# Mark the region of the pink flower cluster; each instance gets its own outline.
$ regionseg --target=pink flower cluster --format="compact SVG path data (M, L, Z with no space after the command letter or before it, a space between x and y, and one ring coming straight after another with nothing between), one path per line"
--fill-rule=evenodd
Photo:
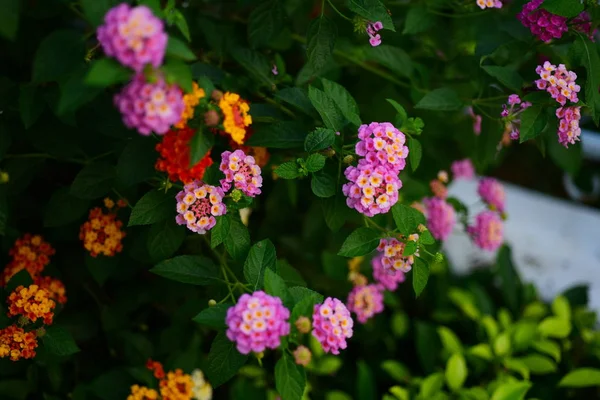
M564 64L554 65L547 61L543 65L536 68L536 73L540 74L540 79L535 81L538 89L543 90L545 89L555 100L563 106L565 105L567 100L569 100L574 103L578 102L578 98L577 94L580 90L580 86L575 83L577 77L576 73L567 70Z
M367 24L366 31L369 36L369 42L373 48L374 47L378 46L382 43L381 36L377 32L383 28L383 26L382 22L378 21L374 22L370 22Z
M347 347L346 339L352 337L353 333L353 322L350 313L344 304L338 299L329 297L321 304L314 305L313 320L313 328L312 335L319 341L322 346L324 351L335 355L339 354L339 350Z
M222 189L214 186L204 184L200 181L196 181L185 185L183 190L176 195L178 215L176 217L176 222L180 225L186 225L189 230L198 233L203 234L214 227L216 223L215 217L226 214L226 207L223 201L224 194Z
M163 22L152 14L151 10L143 5L131 8L128 4L123 3L109 10L105 16L103 25L98 28L97 33L98 40L103 50L107 56L116 58L120 63L133 69L137 72L141 72L147 63L157 68L162 64L165 53L168 37L164 30Z
M493 178L487 177L480 180L477 191L479 195L482 199L492 210L496 210L503 213L505 206L505 194L504 189L501 183Z
M519 139L520 135L520 124L521 122L518 116L526 109L532 105L530 102L522 101L517 94L511 94L508 98L508 105L510 106L508 109L507 105L503 105L503 110L500 115L504 118L507 130L509 131L510 139L515 140Z
M491 8L502 8L503 5L501 1L497 0L476 0L477 5L482 9Z
M580 140L579 137L581 133L581 130L579 126L581 115L580 111L581 107L574 106L572 107L561 107L556 110L556 115L559 119L558 140L560 144L567 148L569 144L575 144L575 142Z
M358 135L359 140L355 148L356 154L362 157L356 167L350 165L345 171L345 176L350 182L343 185L343 192L347 199L347 205L369 217L380 213L386 213L398 200L398 190L402 187L402 183L397 174L406 167L406 160L409 150L404 144L406 140L405 135L388 122L379 123L373 122L368 125L363 125L359 128Z
M400 271L404 273L410 271L414 262L414 256L402 256L405 247L404 243L395 238L388 238L386 239L381 239L377 249L382 254L381 263L385 271ZM419 256L418 251L414 255Z
M525 27L529 28L532 34L538 37L541 41L548 42L554 38L559 39L569 28L567 24L568 18L553 14L544 9L540 8L544 0L532 0L524 5L521 12L517 14L517 18ZM581 14L572 20L571 27L576 30L584 33L591 38L593 37L592 27L589 16L586 12L582 12Z
M474 225L468 227L468 232L477 246L485 250L494 251L500 247L503 241L503 224L501 219L497 213L492 211L483 211L476 216Z
M256 163L254 157L247 155L241 150L235 150L234 152L226 151L222 153L222 160L220 166L220 170L225 174L225 178L220 180L221 185L226 192L230 190L233 182L234 187L240 190L248 196L253 197L261 193L260 187L262 186L261 168Z
M373 278L381 288L391 291L395 291L398 287L399 283L405 282L405 275L402 270L398 270L391 268L385 268L382 262L384 255L379 255L374 257L371 262L373 270Z
M470 159L466 157L466 159L454 161L451 165L451 170L453 175L453 179L457 180L458 179L462 179L469 180L474 178L475 172L474 167Z
M280 337L290 334L290 325L288 321L290 314L289 310L284 307L280 298L271 296L262 291L257 291L250 295L246 293L241 296L236 304L227 310L226 323L228 327L226 334L231 341L236 343L236 347L240 353L245 354L252 352L258 353L263 351L267 348L276 349L281 343Z
M479 136L481 133L482 116L474 113L474 110L472 106L470 106L466 108L466 112L473 120L473 130L475 135Z
M357 315L357 319L359 322L364 324L369 319L375 315L382 312L384 308L383 299L383 293L380 287L375 284L368 284L370 285L355 286L349 294L347 302L349 310Z
M427 219L427 226L434 238L438 240L445 240L451 233L456 222L456 214L453 207L443 199L436 197L426 198L422 201L425 207L425 212Z
M177 86L167 85L161 76L155 83L146 82L142 74L137 74L130 83L125 86L120 93L115 95L114 101L122 116L124 124L128 127L137 129L140 134L147 136L153 132L157 134L164 134L169 130L170 126L178 122L185 107L182 92Z

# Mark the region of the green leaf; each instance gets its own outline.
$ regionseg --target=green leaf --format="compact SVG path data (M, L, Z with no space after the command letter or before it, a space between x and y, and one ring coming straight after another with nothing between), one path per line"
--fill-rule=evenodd
M416 105L415 108L420 109L424 109L438 111L454 111L460 109L463 105L463 104L458 95L453 89L447 88L439 88L427 93Z
M398 229L403 235L407 236L417 231L418 224L425 224L426 222L424 215L420 212L412 207L397 203L392 208L392 212L393 218Z
M279 259L277 262L277 271L287 286L306 286L306 283L302 277L298 270L291 266L287 261L283 259Z
M249 146L254 146L274 148L284 149L295 148L301 148L305 140L307 129L303 123L296 121L280 121L270 124L262 124L255 128L254 134L244 143Z
M202 160L206 155L208 155L214 143L214 134L211 133L204 129L199 129L193 136L189 146L190 150L190 167L192 167Z
M229 233L230 225L230 216L226 214L221 216L215 217L216 221L215 225L211 231L211 248L216 248L220 244L224 242L225 238L227 238Z
M267 268L273 271L276 271L276 252L273 244L270 240L266 239L257 243L251 248L245 263L244 264L244 275L248 283L250 284L253 291L259 290L263 284L265 271Z
M513 358L504 358L502 361L505 368L509 370L514 371L520 374L524 380L530 380L530 372L528 367L522 360Z
M551 356L557 361L555 362L560 362L561 358L561 350L560 346L556 343L550 340L539 340L532 343L532 347L536 350Z
M180 59L186 61L192 61L196 59L195 55L185 42L171 35L169 35L166 52L167 56L169 56Z
M165 193L164 191L152 190L141 197L133 208L131 214L129 221L128 226L143 225L149 225L163 220L169 218L175 218L176 210L176 202L172 193Z
M594 121L597 125L600 119L600 93L597 91L600 86L600 76L597 71L600 71L600 58L597 46L580 33L577 33L577 37L570 50L573 61L584 67L587 72L585 90L585 100L591 112ZM570 0L569 3L574 2L576 0Z
M283 355L276 364L275 369L275 386L278 392L281 396L283 400L301 400L303 395L306 384L306 377L305 370L300 366L296 364L293 357L285 351Z
M531 106L522 112L521 117L520 140L520 144L528 140L537 137L541 133L544 128L546 124L546 115L543 111L541 106Z
M600 386L600 369L590 368L580 368L569 372L567 375L562 378L558 385L558 386L563 387L581 388L583 387Z
M456 353L462 353L463 349L460 339L455 335L453 331L448 328L444 326L440 326L437 330L444 348L451 354Z
M420 295L427 284L430 272L428 263L421 259L417 257L413 266L412 272L413 278L412 276L413 287L416 297Z
M495 390L492 395L491 400L523 400L525 397L525 395L531 386L531 382L512 382L510 383L505 383L499 386Z
M409 369L403 364L397 361L393 360L387 360L381 363L381 369L388 373L394 380L401 382L405 382L409 379L411 375Z
M214 283L216 278L219 276L217 268L211 259L201 256L182 255L164 261L158 264L149 271L155 274L175 281L196 285L208 285Z
M115 168L110 164L101 162L97 162L86 166L77 174L70 188L70 194L81 199L95 199L106 195L112 188L115 178Z
M408 11L406 17L405 24L402 34L415 34L423 32L430 28L434 22L434 16L428 12L426 5L415 5L417 6L410 7Z
M441 373L435 373L430 375L423 380L421 384L420 393L420 397L424 399L430 399L442 389L444 382L444 374L440 372Z
M333 145L335 141L335 132L331 129L319 127L312 132L307 135L305 141L304 145L305 151L309 152L313 152L325 149Z
M46 350L50 354L57 356L68 356L76 353L80 351L72 336L66 329L58 325L53 325L46 328L45 336L42 336L42 341Z
M507 332L503 332L497 336L494 340L493 347L494 352L496 355L501 357L506 355L510 352L511 346L510 336Z
M308 64L312 67L313 73L318 74L326 65L332 57L334 47L337 35L337 28L334 22L333 22L324 16L318 18L311 21L307 31L307 50Z
M86 268L95 281L102 287L108 279L118 270L119 266L119 258L102 256L94 257L86 253L84 263Z
M51 107L59 117L64 117L75 112L84 105L90 102L102 92L102 89L97 87L91 88L84 82L88 70L87 66L80 66L68 76L62 79L59 83L60 97L57 105L51 105Z
M214 389L231 379L246 362L249 356L240 354L235 347L235 343L230 341L223 332L219 332L213 341L208 356L208 367L206 371L207 378Z
M358 372L356 382L357 399L364 400L369 400L377 398L377 392L375 383L375 379L371 370L366 362L362 360L357 361Z
M409 152L409 158L411 166L413 173L417 169L420 163L422 156L422 148L421 144L418 140L413 138L409 138L408 142Z
M491 348L489 345L485 343L481 343L470 348L469 350L469 354L473 355L488 361L493 359L493 356Z
M541 8L542 8L553 14L569 18L578 16L584 9L584 4L577 0L546 0L541 4Z
M2 11L0 14L0 35L7 39L11 40L15 39L18 28L19 22L20 0L0 0L0 8Z
M277 167L274 172L280 177L284 179L293 179L297 178L301 175L297 161L290 161L282 164Z
M566 297L562 296L557 296L553 301L551 307L554 315L562 319L571 320L571 307Z
M85 83L90 86L98 87L102 88L121 83L129 81L132 75L130 71L113 60L105 58L93 61L93 62L85 79Z
M463 385L467 377L468 373L466 362L463 356L459 353L454 353L448 360L446 365L445 376L448 387L454 392L460 389Z
M248 24L248 40L253 48L267 46L274 42L284 29L286 24L286 16L281 3L277 0L271 0L258 5L252 12L249 17Z
M225 248L232 258L238 261L245 259L250 248L250 238L248 230L239 218L232 218L230 221L229 233L224 241Z
M551 140L546 141L547 145L547 151L551 159L563 170L567 172L572 176L576 176L580 170L583 162L582 145L577 143L566 148L557 141L556 137L552 137Z
M344 127L345 118L332 98L323 91L312 86L309 86L309 99L321 117L326 127L338 132Z
M139 0L137 1L139 5L144 5L148 7L156 17L160 18L164 18L164 13L162 9L160 0Z
M381 45L376 47L372 47L367 50L367 54L370 59L381 64L389 69L399 76L410 78L412 76L414 68L413 64L409 56L405 51L398 47L389 45Z
M548 317L541 321L538 327L539 332L545 337L564 338L568 337L571 331L572 327L571 322L567 320L557 317Z
M322 82L325 93L327 95L332 99L341 112L344 117L353 124L357 126L361 126L361 120L359 114L359 109L355 100L349 92L342 86L329 80L322 78Z
M178 60L174 59L170 59L163 65L162 69L165 73L166 81L169 83L174 83L181 87L186 93L191 93L193 90L193 86L192 84L193 80L191 70L189 66L185 62Z
M482 70L483 69L491 76L495 78L506 87L515 91L520 91L523 85L524 81L518 72L514 69L509 67L495 66L482 66Z
M151 226L148 236L147 247L151 259L155 262L160 261L170 257L181 247L186 235L186 228L177 224L174 219L169 218L155 223Z
M311 319L315 304L323 303L323 296L318 293L305 288L297 287L291 287L289 291L295 303L296 303L292 310L291 314L290 321L296 321L301 315ZM292 323L292 331L297 332L296 326Z
M54 81L66 76L84 63L85 49L81 34L77 31L71 30L55 30L43 39L35 54L32 69L32 77L33 82L38 83Z
M546 374L554 372L557 370L557 366L553 361L546 357L541 355L531 354L520 358L520 359L527 367L533 374Z
M405 243L405 245L404 249L402 253L403 256L410 256L414 254L417 250L418 247L416 242L412 241L409 241Z
M109 0L81 0L80 3L84 14L90 23L95 27L100 26L103 22L104 16L110 8L111 4Z
M290 104L303 112L309 116L317 116L316 111L312 105L308 97L308 93L305 89L297 87L290 87L288 88L284 88L275 93L275 97L281 100Z
M193 321L206 326L220 330L228 328L225 322L227 310L234 305L230 303L221 303L207 308L203 310L193 318Z
M406 111L403 106L399 104L399 103L392 99L386 99L394 108L397 112L401 122L407 121L408 117L408 116Z
M12 276L9 280L5 287L6 293L10 293L14 291L18 286L22 286L27 287L33 284L33 280L31 276L27 270L23 269Z
M294 302L282 277L272 270L267 267L264 271L264 284L265 292L270 295L277 297L279 297L286 306L293 306Z
M186 39L189 43L191 40L191 38L188 24L183 14L178 10L174 10L174 21L176 26Z
M379 232L369 228L361 227L352 232L345 240L338 254L338 255L348 257L353 257L365 255L376 249L379 244L381 238Z
M69 194L69 188L60 188L53 193L47 204L44 216L44 227L53 227L62 226L78 220L85 215L89 208L89 201L80 199Z
M20 115L26 129L30 128L38 119L42 114L45 108L46 104L44 101L42 96L37 93L37 86L30 84L21 85L19 93L19 99L18 99Z
M154 177L156 173L155 166L157 158L157 154L155 149L156 143L144 137L133 137L129 142L119 157L116 168L117 181L126 187L130 187Z
M353 12L365 18L370 21L381 21L384 28L395 32L395 27L386 7L380 0L348 0L348 8Z
M420 233L418 242L419 244L430 245L435 243L435 240L431 234L429 230L426 230Z
M536 338L537 336L537 324L532 321L518 321L513 328L513 344L515 352L521 351L527 349Z
M326 198L334 196L336 191L336 187L335 178L330 175L324 171L320 171L312 175L311 184L311 189L315 195L322 198Z
M311 154L306 160L306 162L305 166L308 172L313 172L313 173L321 170L325 166L326 158L326 157L320 154L316 153L315 154Z
M264 55L255 51L245 48L234 48L231 52L231 54L236 61L241 65L259 82L264 86L271 88L273 84L273 76L271 72L272 65Z
M323 199L321 203L326 224L334 232L338 231L344 224L349 217L351 211L346 204L345 198L339 189L334 196Z

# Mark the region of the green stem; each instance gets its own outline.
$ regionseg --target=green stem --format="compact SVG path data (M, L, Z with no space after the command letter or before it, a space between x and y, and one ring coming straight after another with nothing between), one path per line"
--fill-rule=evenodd
M327 0L329 4L335 12L343 18L351 22L352 22L352 19L346 16L338 10L332 2L331 0Z
M320 16L322 17L324 16L325 4L325 0L322 0L321 5L321 12Z

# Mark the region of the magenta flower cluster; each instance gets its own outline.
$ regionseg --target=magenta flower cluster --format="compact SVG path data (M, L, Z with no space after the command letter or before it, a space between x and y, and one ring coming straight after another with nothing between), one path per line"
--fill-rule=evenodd
M402 183L397 174L405 168L409 149L405 146L406 136L389 122L378 123L373 121L370 125L361 125L358 132L359 141L355 148L356 154L362 157L356 167L350 165L345 171L345 176L350 182L343 185L343 192L346 197L348 206L367 216L371 216L382 213L386 213L398 200L398 190L402 187Z
M397 270L384 267L383 262L382 264L383 255L379 255L375 257L371 261L373 272L373 278L381 288L390 291L395 291L400 283L404 282L406 278L404 272L401 270Z
M349 311L343 303L338 299L329 297L321 304L315 304L313 314L313 329L312 334L320 343L324 351L335 355L339 354L339 350L347 347L346 339L352 337L353 333L353 321Z
M97 28L97 38L104 52L107 56L116 58L123 65L129 67L140 73L147 64L158 67L162 64L165 53L168 37L164 30L163 22L152 14L149 8L143 5L131 8L127 3L122 3L109 10L105 16L104 24Z
M567 100L577 104L578 98L577 94L580 90L580 86L576 84L577 74L567 70L564 64L559 64L558 67L546 60L543 65L536 68L536 73L540 74L540 79L535 81L538 89L547 91L561 106L565 105Z
M526 27L530 29L531 33L543 41L547 42L553 39L559 39L570 28L567 24L568 18L553 14L544 9L540 8L544 0L532 0L524 5L521 12L517 14L517 19ZM570 26L575 30L585 33L588 37L593 38L592 27L589 16L585 11L572 20Z
M498 212L503 212L505 208L505 193L504 188L500 182L495 179L490 177L487 177L480 180L479 182L477 191L482 200L491 208L489 209L500 211Z
M184 186L183 190L176 195L178 215L176 217L176 222L180 225L186 225L188 229L199 234L203 234L214 227L216 223L215 217L226 214L226 207L223 201L224 193L221 188L205 184L199 181L195 181Z
M508 106L503 104L503 110L500 115L504 118L506 128L509 132L510 139L515 140L520 139L520 127L521 123L519 115L526 109L532 105L530 102L522 101L517 94L511 94L508 98Z
M383 26L382 22L378 21L374 22L370 22L367 24L366 31L369 36L369 43L370 43L372 47L376 47L380 45L382 41L381 38L380 34L376 33L379 31L383 28Z
M222 153L222 160L220 166L220 170L225 174L225 178L220 180L220 184L226 192L230 190L233 184L235 188L240 190L248 196L253 197L261 193L262 179L260 166L256 165L254 157L247 155L241 150L235 150L234 152L226 151Z
M447 203L445 200L438 197L433 197L429 198L425 198L423 201L425 208L425 212L427 219L427 226L434 238L438 240L445 240L451 234L456 222L456 214L454 209L451 204Z
M280 298L271 296L262 291L256 291L252 295L244 294L239 298L237 304L227 309L226 322L227 328L226 335L231 341L236 343L236 347L240 353L245 354L252 352L259 353L267 349L275 349L280 346L282 336L288 335L290 331L290 325L288 321L290 314L289 310L284 307Z
M364 324L375 315L380 313L384 310L383 297L383 293L380 287L375 284L370 284L368 285L355 286L349 294L347 302L350 311L355 313L359 322Z
M161 76L155 83L146 82L142 74L137 74L114 98L115 105L121 112L124 124L130 128L136 128L140 134L147 136L153 132L157 134L164 134L169 130L170 126L178 122L185 107L182 92L177 86L167 85Z
M453 175L453 179L457 180L462 179L469 180L474 178L475 172L474 167L470 159L466 157L466 159L454 161L451 165L451 170Z
M503 241L503 223L498 213L491 211L483 211L476 216L474 225L469 226L467 230L476 245L484 250L493 251L497 250L501 245Z
M556 115L559 119L558 136L558 140L560 144L567 148L569 144L575 144L575 142L580 140L581 130L579 124L581 116L580 107L576 106L571 107L561 107L556 110Z
M403 252L406 244L395 238L388 238L386 239L381 239L377 249L382 254L381 263L385 271L400 271L404 273L410 271L414 262L414 255L406 256L403 256ZM418 256L418 251L414 254Z

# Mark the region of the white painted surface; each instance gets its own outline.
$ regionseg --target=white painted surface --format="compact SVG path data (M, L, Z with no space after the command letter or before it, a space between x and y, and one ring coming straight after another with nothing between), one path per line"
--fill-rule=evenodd
M557 294L573 286L580 284L589 284L590 307L600 312L600 211L591 208L548 196L510 184L504 183L506 193L506 209L508 217L504 227L505 241L511 246L514 262L523 280L535 283L541 296L546 300L550 300ZM460 274L494 260L496 254L481 250L473 245L462 228L457 228L445 243L444 248L456 272ZM449 195L458 198L470 207L471 219L478 212L484 208L477 194L477 180L458 180L449 186Z

